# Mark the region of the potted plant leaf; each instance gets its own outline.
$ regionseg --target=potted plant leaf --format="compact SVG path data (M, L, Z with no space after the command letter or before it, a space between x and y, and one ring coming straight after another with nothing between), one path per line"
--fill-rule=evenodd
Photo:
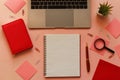
M103 2L105 3L100 3L99 6L98 11L98 15L103 16L108 16L110 13L111 15L111 13L113 6L110 6L112 5L107 2Z

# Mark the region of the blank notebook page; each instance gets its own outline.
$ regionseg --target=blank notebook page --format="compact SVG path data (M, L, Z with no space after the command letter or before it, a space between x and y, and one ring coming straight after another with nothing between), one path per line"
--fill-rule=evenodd
M79 77L80 75L80 35L78 34L46 34L45 37L45 76L48 77Z

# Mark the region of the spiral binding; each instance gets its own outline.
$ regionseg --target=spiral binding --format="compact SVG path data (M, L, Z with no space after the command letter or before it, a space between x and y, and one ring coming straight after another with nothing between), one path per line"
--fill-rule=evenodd
M46 36L44 36L44 75L46 75Z

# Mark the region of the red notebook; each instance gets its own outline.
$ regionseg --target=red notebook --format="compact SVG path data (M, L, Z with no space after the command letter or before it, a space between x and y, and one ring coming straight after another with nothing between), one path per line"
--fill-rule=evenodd
M119 67L115 65L102 60L99 61L99 62L96 70L94 76L92 80L120 80L120 67Z
M3 32L4 32L8 42L11 50L13 55L14 54L15 54L25 50L33 47L31 40L28 33L25 25L23 20L21 19L17 19L19 20L16 20L7 24L3 25L2 26Z

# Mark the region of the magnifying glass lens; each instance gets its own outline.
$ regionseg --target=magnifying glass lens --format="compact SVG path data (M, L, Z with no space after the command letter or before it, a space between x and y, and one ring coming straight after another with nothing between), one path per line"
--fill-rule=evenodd
M105 44L104 43L102 40L97 40L95 44L96 48L99 49L103 49Z
M114 53L114 51L106 47L105 42L103 39L99 38L100 39L95 40L94 45L94 47L98 50L106 49L111 52Z

